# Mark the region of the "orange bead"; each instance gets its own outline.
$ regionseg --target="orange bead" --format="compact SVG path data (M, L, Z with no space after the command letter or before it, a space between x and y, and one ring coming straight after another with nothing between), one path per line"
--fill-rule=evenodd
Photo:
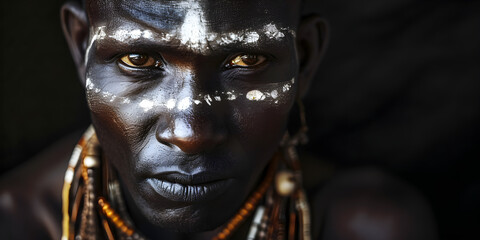
M243 219L240 215L237 215L234 219L234 221L238 223L240 221Z
M248 211L244 209L241 209L240 211L240 215L243 216L247 215Z
M109 217L113 215L113 211L112 211L109 209L105 211L105 212L108 218Z

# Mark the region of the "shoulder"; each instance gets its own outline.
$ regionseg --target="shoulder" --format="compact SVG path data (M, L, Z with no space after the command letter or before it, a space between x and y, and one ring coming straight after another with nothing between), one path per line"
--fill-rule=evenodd
M337 173L321 188L315 193L312 199L313 231L317 239L426 239L437 239L437 232L432 211L424 196L411 185L387 172L377 168L368 168L364 167Z
M28 162L2 176L0 180L0 229L2 234L6 234L6 239L60 239L61 229L61 191L63 183L64 174L72 150L81 133L74 133L60 140Z

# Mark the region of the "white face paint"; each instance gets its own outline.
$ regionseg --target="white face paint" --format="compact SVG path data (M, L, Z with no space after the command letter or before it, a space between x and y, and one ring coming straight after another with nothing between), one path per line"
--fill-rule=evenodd
M290 91L290 89L295 82L295 80L293 77L292 80L288 83L284 84L282 88L282 92L286 92Z
M279 28L272 23L265 25L261 31L255 31L248 29L236 32L218 33L207 31L204 23L200 20L202 16L195 12L193 13L188 13L184 23L180 29L167 33L157 33L150 30L130 29L117 29L110 34L106 34L106 26L99 27L95 30L93 30L94 34L91 39L86 52L87 57L94 42L108 38L121 42L133 42L140 39L146 39L154 41L165 42L177 41L180 46L196 53L206 53L216 47L232 44L255 45L262 38L279 41L283 39L288 34L295 38L295 32L287 28Z
M279 101L276 99L281 97L280 93L282 94L286 93L290 91L292 86L295 82L295 78L292 78L291 80L284 84L281 88L263 92L255 89L250 91L245 95L248 100L252 101L256 101L273 100L276 105Z
M270 92L270 96L274 99L276 99L278 96L278 91L276 90L274 90Z
M176 34L182 45L187 46L191 49L205 49L207 46L207 36L208 38L207 28L205 24L206 20L202 9L198 2L191 0L188 1L179 3L183 8L187 10L183 23L178 34Z
M85 66L87 65L88 61L88 57L91 49L94 43L98 40L104 39L106 37L105 28L106 28L105 26L101 26L94 30L92 27L91 32L93 32L93 33L88 46L87 47L85 55Z
M145 99L143 100L139 103L139 105L142 109L143 108L145 112L146 112L153 108L154 104L154 102L150 100Z
M251 90L246 94L246 98L249 100L256 101L262 101L266 98L265 95L261 91L257 90Z
M153 39L153 33L149 30L144 30L136 29L130 30L124 29L120 29L116 31L111 35L109 35L109 37L121 42L136 40L141 39L139 38L149 39Z
M91 94L94 93L100 96L105 100L109 102L118 102L124 104L128 104L131 102L129 98L123 97L119 97L107 91L103 91L99 88L94 85L90 78L86 77L86 86L87 94ZM145 111L147 111L153 107L154 106L149 107L149 103L147 102L143 102L143 100L140 107L145 108L143 109L147 108L149 109Z
M234 32L227 32L219 33L210 31L205 23L206 22L203 11L198 3L191 0L182 3L187 11L186 15L180 28L169 32L163 32L159 33L146 29L145 30L130 28L122 28L116 29L107 35L108 30L106 26L101 26L91 30L92 36L89 42L86 52L85 64L87 64L89 54L92 47L95 42L106 38L113 39L120 42L133 42L140 39L147 39L152 41L165 42L173 42L177 43L182 47L188 49L196 53L205 53L219 46L224 46L230 44L234 44L255 45L262 38L279 41L289 35L294 38L296 34L294 30L287 28L281 28L272 23L265 24L263 28L255 30L253 29L246 29Z
M285 36L283 32L279 31L276 26L277 25L271 24L267 24L264 28L264 32L267 37L271 39L280 39L284 37Z
M192 101L191 101L190 97L186 97L184 98L178 102L177 109L183 111L181 110L185 110L187 109L192 105Z
M174 108L176 104L176 100L174 99L169 99L165 105L168 109L172 109Z
M216 102L239 100L238 96L245 96L245 99L253 102L268 101L274 104L278 104L280 99L290 91L295 81L294 77L291 80L276 88L267 91L263 91L256 89L249 90L244 93L238 93L233 90L219 93L217 90L213 96L209 94L198 94L196 98L186 97L180 99L172 98L165 101L158 100L151 98L144 98L137 104L144 112L148 112L157 108L165 108L172 111L175 108L180 111L185 111L191 108L193 104L197 105L204 104L211 106ZM94 94L101 97L106 101L121 104L131 104L131 100L124 97L119 97L106 91L103 91L95 86L92 82L90 78L87 78L86 83L87 94Z
M205 102L209 105L211 105L212 99L209 94L205 95L204 98Z
M86 51L85 65L87 63L89 54L92 47L95 42L106 38L115 40L121 42L134 42L140 39L145 39L158 42L173 42L185 48L197 53L204 53L216 47L231 44L235 44L256 45L260 39L267 39L271 41L281 41L287 36L295 38L295 31L288 28L283 28L278 26L273 23L268 23L259 29L245 29L233 32L214 32L209 29L203 10L199 3L193 0L186 0L178 3L182 9L187 9L182 24L176 29L169 32L154 32L148 29L122 28L109 30L106 26L101 26L91 30L92 36ZM137 104L141 108L146 112L159 107L164 107L170 110L176 108L181 111L189 109L193 104L197 105L202 104L212 105L215 102L238 100L240 96L245 96L246 99L252 101L262 101L273 100L273 103L277 104L281 94L287 93L291 89L294 79L279 88L267 91L263 91L256 89L249 90L244 93L232 91L222 92L221 94L215 93L215 95L205 94L199 94L196 98L184 97L180 99L174 98L168 99L160 99L145 97ZM88 92L96 94L109 102L116 102L122 104L131 104L131 99L124 97L120 97L102 90L95 86L89 78L87 78L86 87Z
M234 91L228 91L226 94L226 99L230 101L235 100L236 98L236 94L235 96Z

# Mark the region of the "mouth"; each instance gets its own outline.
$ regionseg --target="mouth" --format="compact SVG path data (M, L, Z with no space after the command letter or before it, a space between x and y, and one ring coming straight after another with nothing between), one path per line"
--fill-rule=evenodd
M227 190L233 179L216 179L207 174L203 174L201 173L193 175L184 174L176 172L170 173L160 174L146 180L147 182L154 191L161 196L172 201L177 202L192 203L196 202L209 201L215 199Z

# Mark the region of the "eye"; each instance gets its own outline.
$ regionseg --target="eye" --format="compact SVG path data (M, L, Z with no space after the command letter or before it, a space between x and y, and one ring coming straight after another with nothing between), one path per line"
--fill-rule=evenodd
M130 54L127 54L122 56L119 60L120 63L133 68L143 68L160 67L162 64L161 60L158 60L148 55L144 54L141 54L134 53Z
M235 67L240 67L244 68L253 67L257 66L265 62L267 59L265 56L252 54L240 54L231 59L226 65L226 67L230 68Z

